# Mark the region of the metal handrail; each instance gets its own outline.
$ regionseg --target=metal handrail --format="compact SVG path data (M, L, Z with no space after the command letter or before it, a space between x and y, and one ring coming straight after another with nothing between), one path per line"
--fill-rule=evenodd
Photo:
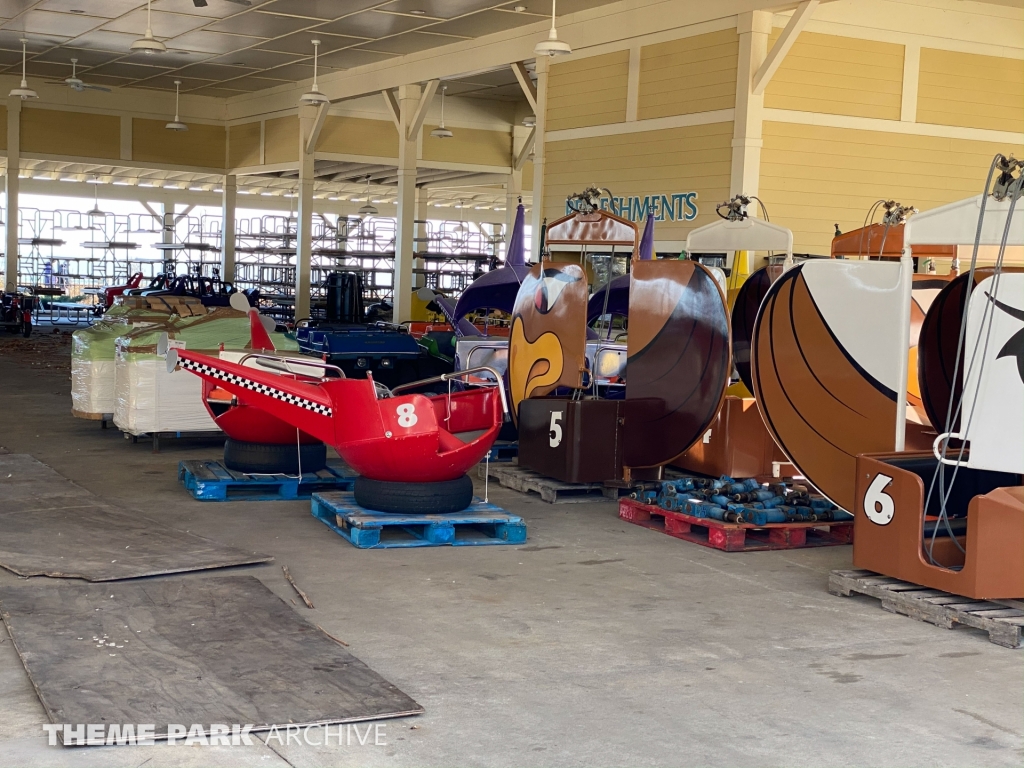
M337 366L312 358L305 359L289 358L258 353L249 353L241 357L237 364L242 366L249 359L254 358L260 366L293 374L297 373L290 369L287 364L290 360L300 365L336 371L340 375L336 378L346 378L343 370Z
M434 382L446 382L458 379L471 374L485 371L490 373L495 377L495 381L500 393L503 412L507 417L508 413L508 408L506 400L503 379L494 369L486 366L482 366L461 371L457 371L450 374L444 374L418 381L399 385L391 390L392 397L396 393L402 390L419 387Z

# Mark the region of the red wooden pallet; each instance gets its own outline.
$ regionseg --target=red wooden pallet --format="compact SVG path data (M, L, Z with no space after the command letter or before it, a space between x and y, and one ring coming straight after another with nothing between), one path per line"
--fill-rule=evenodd
M758 526L752 524L723 522L710 518L699 518L624 497L619 503L619 517L623 520L691 542L728 552L790 549L850 544L853 540L853 521L824 523L812 522L777 523Z

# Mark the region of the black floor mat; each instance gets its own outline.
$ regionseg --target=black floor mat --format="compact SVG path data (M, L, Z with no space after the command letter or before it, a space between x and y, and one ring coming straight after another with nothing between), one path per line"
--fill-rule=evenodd
M114 508L29 455L0 455L0 566L22 576L43 576L77 578L98 582L267 562L274 558L259 553L242 551L168 526L161 522Z
M156 738L166 737L167 724L198 725L225 724L253 725L254 732L278 726L353 722L422 713L415 701L366 666L318 628L308 623L258 580L250 576L176 578L97 585L78 582L36 583L0 588L0 613L51 722L71 724L155 724Z

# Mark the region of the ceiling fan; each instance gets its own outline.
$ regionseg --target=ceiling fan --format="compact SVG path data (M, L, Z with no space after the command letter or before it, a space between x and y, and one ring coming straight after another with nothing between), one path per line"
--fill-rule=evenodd
M227 0L228 2L232 2L239 5L246 6L246 7L251 6L251 0ZM207 0L193 0L194 6L198 8L207 7L208 5Z
M77 64L78 58L71 58L73 69L72 76L62 82L77 92L81 92L85 90L94 90L106 92L111 92L111 88L97 85L85 84L76 74Z

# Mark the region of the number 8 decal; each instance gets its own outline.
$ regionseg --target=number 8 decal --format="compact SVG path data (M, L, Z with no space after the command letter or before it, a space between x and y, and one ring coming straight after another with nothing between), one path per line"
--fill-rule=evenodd
M893 498L883 490L893 481L893 478L879 473L872 481L864 495L863 504L863 510L870 521L879 525L888 525L894 517L895 506Z
M398 406L396 411L398 417L397 422L400 427L407 428L413 427L419 419L415 413L415 406L411 403L406 403Z

